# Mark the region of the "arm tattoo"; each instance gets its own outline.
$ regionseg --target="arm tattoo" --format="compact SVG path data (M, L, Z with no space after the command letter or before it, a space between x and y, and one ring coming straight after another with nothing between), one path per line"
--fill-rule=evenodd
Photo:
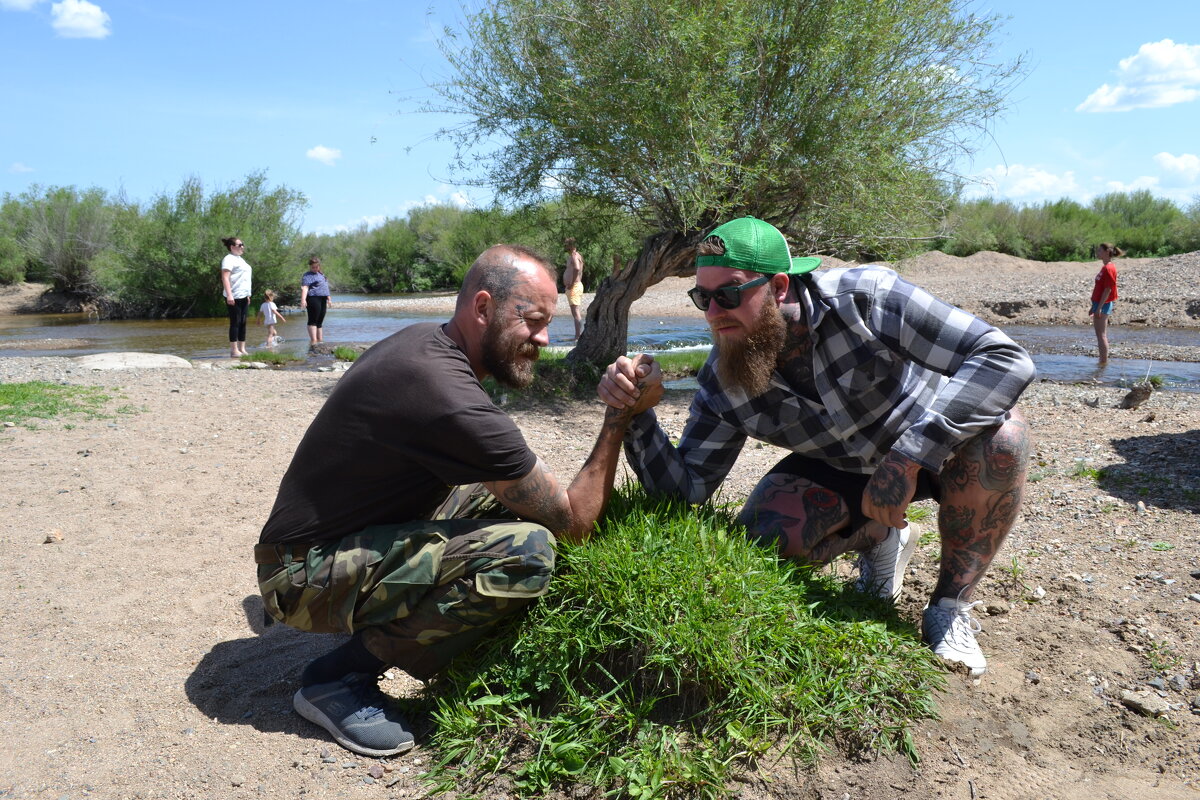
M505 504L520 515L529 517L555 531L567 530L570 526L569 507L565 490L560 486L546 467L539 459L534 469L525 477L503 490L499 499Z

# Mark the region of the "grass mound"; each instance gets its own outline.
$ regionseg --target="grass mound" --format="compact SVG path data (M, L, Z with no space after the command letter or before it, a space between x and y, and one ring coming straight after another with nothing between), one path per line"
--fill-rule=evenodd
M522 797L539 796L577 784L617 797L724 797L731 778L770 750L813 760L823 743L854 751L899 749L916 760L908 729L913 720L934 716L932 692L942 684L942 671L910 625L900 621L892 609L810 569L798 568L747 542L725 512L647 498L640 491L616 499L600 534L585 546L561 546L557 574L550 593L472 659L462 658L434 689L435 745L442 758L428 776L440 790L471 797L498 779Z

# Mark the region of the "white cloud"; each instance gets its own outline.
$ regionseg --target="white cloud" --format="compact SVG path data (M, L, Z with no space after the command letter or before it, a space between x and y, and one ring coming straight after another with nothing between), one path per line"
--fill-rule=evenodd
M1168 176L1168 181L1173 184L1190 185L1200 181L1200 156L1193 154L1184 154L1176 156L1166 152L1161 152L1154 156L1154 161Z
M15 162L9 167L8 172L15 174L31 173L35 171L33 168L28 166L21 162Z
M51 4L52 26L59 35L66 38L91 38L102 39L112 34L109 25L111 18L98 6L86 0L65 0Z
M1136 54L1120 61L1115 85L1103 84L1077 107L1075 111L1090 112L1125 111L1140 108L1159 108L1197 100L1200 96L1200 45L1177 44L1171 38L1157 42L1143 44Z
M1079 188L1073 171L1068 171L1060 175L1034 167L1016 164L1006 167L1001 165L985 169L973 177L979 183L967 187L962 194L967 199L990 196L1022 202L1035 202L1046 199L1053 200L1078 193Z
M323 145L318 145L306 151L306 156L311 159L318 161L328 166L334 166L336 161L342 157L342 152L340 149L327 147Z
M365 230L370 230L380 226L389 218L383 214L371 215L364 216L351 223L338 224L331 227L319 228L313 231L318 234L329 234Z
M0 0L0 9L19 11L26 11L30 10L35 6L44 0Z
M1152 176L1140 176L1129 182L1113 180L1106 181L1104 185L1106 193L1129 193L1142 190L1147 190L1154 194L1159 194L1156 190L1159 188L1160 182L1159 178Z

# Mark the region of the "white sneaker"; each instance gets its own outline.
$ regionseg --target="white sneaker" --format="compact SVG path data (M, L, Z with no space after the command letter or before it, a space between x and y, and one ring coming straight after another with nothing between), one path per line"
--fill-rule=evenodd
M923 638L938 656L948 661L965 664L969 668L971 677L981 675L986 671L986 660L976 640L976 634L981 631L980 623L971 616L970 611L983 601L965 602L952 598L943 598L925 609L923 616Z
M897 600L901 594L905 569L915 550L919 536L916 526L910 523L903 528L889 528L885 538L870 549L862 553L858 559L859 577L855 584L857 590L864 593L873 594L885 599Z

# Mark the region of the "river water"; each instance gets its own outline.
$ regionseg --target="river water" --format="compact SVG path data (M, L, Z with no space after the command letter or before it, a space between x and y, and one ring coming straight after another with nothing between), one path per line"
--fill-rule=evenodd
M129 320L99 321L80 314L60 315L0 315L0 357L27 356L75 356L105 352L148 352L174 354L189 359L220 359L228 355L226 318L171 320ZM1060 354L1078 347L1094 349L1094 334L1089 326L1009 326L1003 330L1033 352L1040 378L1058 381L1093 381L1105 385L1127 385L1150 374L1162 376L1167 388L1200 392L1200 363L1113 358L1103 370L1097 368L1094 355ZM380 297L339 295L337 304L329 311L324 326L326 343L373 343L414 322L446 319L446 314L424 315L356 306L356 302ZM701 316L630 319L629 351L655 351L708 346L709 334ZM1114 352L1119 353L1121 344L1153 344L1200 345L1200 332L1186 329L1142 329L1117 326L1109 331ZM303 355L308 349L303 313L283 309L289 320L276 328L285 341L274 349ZM573 327L569 314L559 314L550 328L551 345L569 346ZM248 325L248 345L252 351L263 347L264 328Z

